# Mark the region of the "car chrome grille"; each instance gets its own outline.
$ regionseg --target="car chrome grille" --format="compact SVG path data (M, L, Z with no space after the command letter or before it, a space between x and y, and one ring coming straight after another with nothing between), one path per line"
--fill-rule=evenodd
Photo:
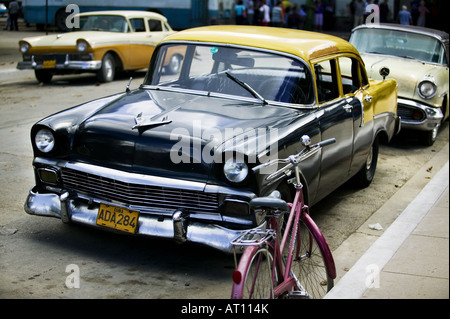
M203 192L149 185L129 183L101 176L83 172L67 168L62 168L62 177L64 188L68 190L73 190L81 194L102 200L111 201L116 201L128 205L151 209L177 210L181 209L187 212L200 213L217 213L219 207L217 194L207 194Z

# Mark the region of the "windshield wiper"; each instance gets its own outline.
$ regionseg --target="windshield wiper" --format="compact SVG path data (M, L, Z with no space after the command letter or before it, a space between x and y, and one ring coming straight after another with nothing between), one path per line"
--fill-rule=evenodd
M410 56L406 55L402 55L404 56L399 56L399 57L408 59L419 60L417 58Z
M376 51L368 51L363 53L367 53L372 54L384 55L388 55L387 53Z
M227 72L225 72L226 76L242 87L252 94L255 98L259 99L264 105L268 104L268 102L262 96L246 83L238 79L234 76Z

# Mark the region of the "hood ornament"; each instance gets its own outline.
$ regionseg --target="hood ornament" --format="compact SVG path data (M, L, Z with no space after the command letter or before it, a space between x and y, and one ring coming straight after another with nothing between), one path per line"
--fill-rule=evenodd
M149 117L145 118L143 117L141 112L136 116L135 121L136 124L131 128L134 129L132 130L137 129L141 132L147 129L148 129L159 126L169 124L173 121L169 120L167 115L165 116L160 120L152 120L154 119Z

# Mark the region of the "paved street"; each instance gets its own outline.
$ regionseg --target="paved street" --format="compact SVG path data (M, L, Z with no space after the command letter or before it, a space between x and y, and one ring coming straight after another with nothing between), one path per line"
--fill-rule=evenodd
M34 185L31 145L29 139L30 126L43 117L81 103L125 90L129 77L133 75L132 90L142 82L145 72L127 74L113 82L99 85L93 75L84 75L57 77L50 85L40 85L35 79L32 71L17 71L14 66L21 59L16 47L18 39L38 32L28 30L18 32L0 31L0 147L0 165L1 169L0 190L0 278L0 298L229 298L231 287L231 276L234 266L233 257L207 248L193 245L178 245L168 241L122 236L74 225L63 225L59 220L27 215L22 208L29 189ZM387 229L420 191L448 161L449 126L447 121L440 131L437 142L431 147L420 146L415 137L400 136L388 145L382 145L375 179L371 186L362 190L356 190L346 185L337 190L320 203L312 208L312 215L323 232L334 252L338 252L337 264L339 279L343 276L376 239L381 232L369 228L369 224L381 223L383 229ZM79 288L70 286L70 275L74 270L79 269L81 281ZM383 206L392 198L396 199L389 207Z

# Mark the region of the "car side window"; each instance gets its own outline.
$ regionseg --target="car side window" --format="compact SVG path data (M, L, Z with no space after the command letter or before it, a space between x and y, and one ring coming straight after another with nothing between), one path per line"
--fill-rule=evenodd
M359 74L359 63L355 60L348 57L341 57L338 59L340 71L342 84L343 88L343 95L353 93L358 90L361 86Z
M134 19L130 19L130 22L132 27L135 32L144 32L146 31L145 26L144 19L142 18L132 18Z
M336 62L334 59L332 59L315 64L314 67L316 78L316 82L318 97L319 104L332 100L339 97L339 93L337 77Z
M339 65L342 84L343 94L355 93L359 89L368 85L368 81L366 73L364 68L358 60L348 57L341 57L338 59Z
M148 21L149 27L151 32L159 32L163 31L162 28L161 21L159 20L149 19Z
M360 71L361 86L364 88L369 85L369 81L367 75L364 65L358 62L359 67Z

